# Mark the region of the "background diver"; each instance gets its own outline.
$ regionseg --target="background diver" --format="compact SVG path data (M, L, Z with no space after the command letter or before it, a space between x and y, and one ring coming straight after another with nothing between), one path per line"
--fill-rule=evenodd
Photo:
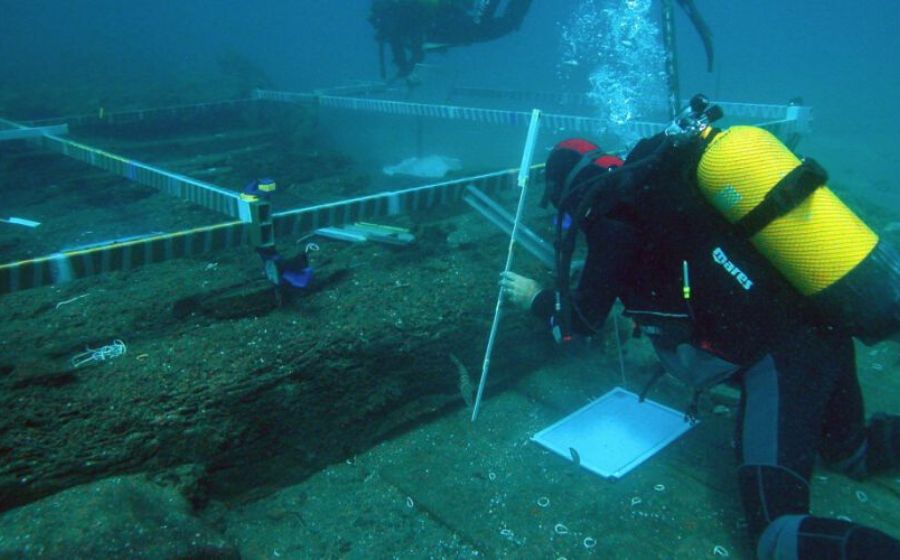
M389 46L397 74L391 79L407 78L424 59L427 51L444 51L449 48L494 40L519 29L531 5L532 0L459 0L374 0L370 10L369 20L375 31L375 38L379 45L380 74L382 79L387 79L385 48ZM711 31L692 0L676 0L699 34L706 54L708 71L712 71L714 56ZM673 0L661 0L669 5Z
M532 0L420 0L374 0L371 7L369 20L375 31L375 38L379 45L380 70L382 79L387 79L385 59L385 47L389 47L397 73L392 80L409 77L416 65L424 61L426 51L443 51L449 48L494 40L518 29L531 5Z

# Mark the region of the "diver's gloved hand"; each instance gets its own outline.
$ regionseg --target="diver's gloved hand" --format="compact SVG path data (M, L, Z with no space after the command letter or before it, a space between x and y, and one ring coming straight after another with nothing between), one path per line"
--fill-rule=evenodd
M541 290L540 286L535 280L520 275L510 271L502 273L499 284L501 288L503 297L506 301L524 309L529 309L534 298Z

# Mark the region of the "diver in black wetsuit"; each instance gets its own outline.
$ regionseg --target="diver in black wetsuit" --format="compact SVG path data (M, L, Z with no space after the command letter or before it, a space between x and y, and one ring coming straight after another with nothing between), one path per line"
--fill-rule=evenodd
M380 50L381 76L385 80L387 75L384 59L384 48L389 46L397 72L395 79L409 77L416 65L424 60L426 51L443 51L449 48L494 40L518 29L531 5L531 0L507 0L505 7L500 0L374 0L371 7L369 20L375 30Z
M699 389L727 380L742 388L737 435L739 489L759 559L873 559L900 558L900 542L885 533L848 521L810 515L810 480L818 456L833 470L858 478L900 468L900 416L876 414L866 424L851 335L822 321L821 316L734 227L699 194L695 175L688 172L697 161L670 145L662 135L639 142L622 167L619 159L601 155L590 142L576 139L559 143L547 159L545 199L558 207L558 266L563 268L556 290L542 290L535 281L510 272L500 279L505 298L549 322L558 340L595 333L618 297L640 332L649 337L668 372ZM569 292L566 254L578 233L566 234L565 228L578 228L586 240L588 253L577 288ZM567 300L573 312L565 316Z

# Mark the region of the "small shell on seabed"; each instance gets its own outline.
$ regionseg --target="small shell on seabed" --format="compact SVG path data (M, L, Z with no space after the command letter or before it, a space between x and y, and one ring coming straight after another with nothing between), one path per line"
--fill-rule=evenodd
M539 507L544 508L548 507L550 504L550 499L547 497L541 497L537 499L536 503Z
M869 499L866 493L861 490L857 490L855 494L857 498L860 502L865 503L869 501Z
M583 546L587 549L591 549L595 547L597 544L597 540L592 537L586 537L583 541Z
M560 535L564 535L569 533L569 530L566 525L565 525L561 523L557 523L554 527L554 531L555 533Z
M725 558L729 557L729 554L728 550L724 547L720 545L716 545L713 550L713 554L716 556Z

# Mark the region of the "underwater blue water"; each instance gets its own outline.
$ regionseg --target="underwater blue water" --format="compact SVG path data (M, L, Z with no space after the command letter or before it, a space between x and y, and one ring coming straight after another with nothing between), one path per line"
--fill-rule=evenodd
M369 0L320 1L316 0L184 0L180 2L94 0L63 2L56 0L0 0L0 82L6 90L37 84L47 87L95 87L102 98L104 87L123 82L163 86L170 80L204 74L224 52L234 52L261 66L279 88L299 90L379 77L376 49L366 17ZM701 43L683 15L678 11L678 41L683 95L702 90L712 96L736 101L781 102L798 95L816 108L817 127L821 130L855 127L879 129L900 125L900 64L896 31L900 23L900 4L887 0L811 0L786 2L779 0L696 0L696 5L713 29L717 62L714 73L707 75ZM456 50L431 60L457 71L460 81L489 86L539 90L578 89L590 91L588 80L560 80L559 64L564 55L560 42L563 26L585 0L536 0L520 32L496 42ZM599 7L621 4L623 0L594 0Z
M124 107L164 105L181 98L214 100L223 93L216 81L224 58L234 65L243 60L267 74L273 88L298 92L380 78L377 49L367 17L370 0L0 0L0 118L17 103L33 114L71 94L88 111L107 103ZM779 104L798 96L814 108L814 129L820 136L814 154L842 184L867 191L889 211L889 227L897 228L895 128L900 126L900 39L900 3L893 0L693 0L713 31L716 60L713 72L707 72L703 45L681 9L675 9L682 95L704 92L714 99ZM426 60L461 85L534 91L565 91L590 95L596 115L614 123L644 116L666 102L656 19L659 0L536 0L520 31L491 43L454 49ZM349 131L355 146L340 151L379 170L415 155L421 137L393 123L394 116L374 115L368 126L359 126L357 113L320 116L320 127ZM429 150L471 168L496 168L496 160L516 162L520 152L520 133L451 123L426 137ZM450 493L438 485L420 501L446 505L463 525L482 521L466 509L474 500L445 500ZM636 511L619 518L607 495L601 509L585 506L583 518L592 524L597 511L610 512L613 532L630 538ZM155 223L123 219L102 224L120 238L157 230ZM244 341L224 321L214 320L219 336L197 336L198 346L220 349L221 340ZM317 145L295 167L318 172L322 165L341 166L343 158L320 158ZM497 434L491 432L471 455L495 463ZM508 462L532 469L519 455L520 426L503 444L510 454ZM866 368L881 372L888 356L870 352L861 357ZM522 498L526 507L511 507L533 518L539 494ZM395 186L396 179L374 172L371 187ZM397 503L403 515L412 513L412 497L402 495ZM618 499L633 508L631 488L620 485ZM101 231L103 240L111 235L92 223L89 231L78 230L72 238ZM275 314L270 320L285 337L294 336ZM109 204L108 215L123 214L130 204ZM455 463L438 455L432 473ZM220 262L201 263L204 275L213 275ZM651 489L662 469L645 471ZM721 516L730 531L737 512ZM414 470L390 469L399 480ZM247 532L257 533L256 519L250 515ZM390 276L391 289L410 285ZM338 531L324 519L326 538ZM737 509L737 500L730 494L725 506ZM137 300L140 318L150 306ZM573 383L567 390L581 395L583 387ZM179 306L168 302L169 293L157 309ZM556 480L565 493L580 491ZM590 485L593 493L607 492L606 486ZM540 485L548 477L531 469ZM423 267L424 275L447 269ZM133 352L139 363L150 354ZM878 394L883 404L895 393ZM135 335L135 347L149 343ZM356 469L351 459L338 466ZM534 394L543 394L544 385L535 385ZM74 327L64 334L75 341ZM348 487L364 486L349 478ZM30 106L22 96L36 97ZM494 471L481 482L493 482ZM698 503L705 508L705 493Z

